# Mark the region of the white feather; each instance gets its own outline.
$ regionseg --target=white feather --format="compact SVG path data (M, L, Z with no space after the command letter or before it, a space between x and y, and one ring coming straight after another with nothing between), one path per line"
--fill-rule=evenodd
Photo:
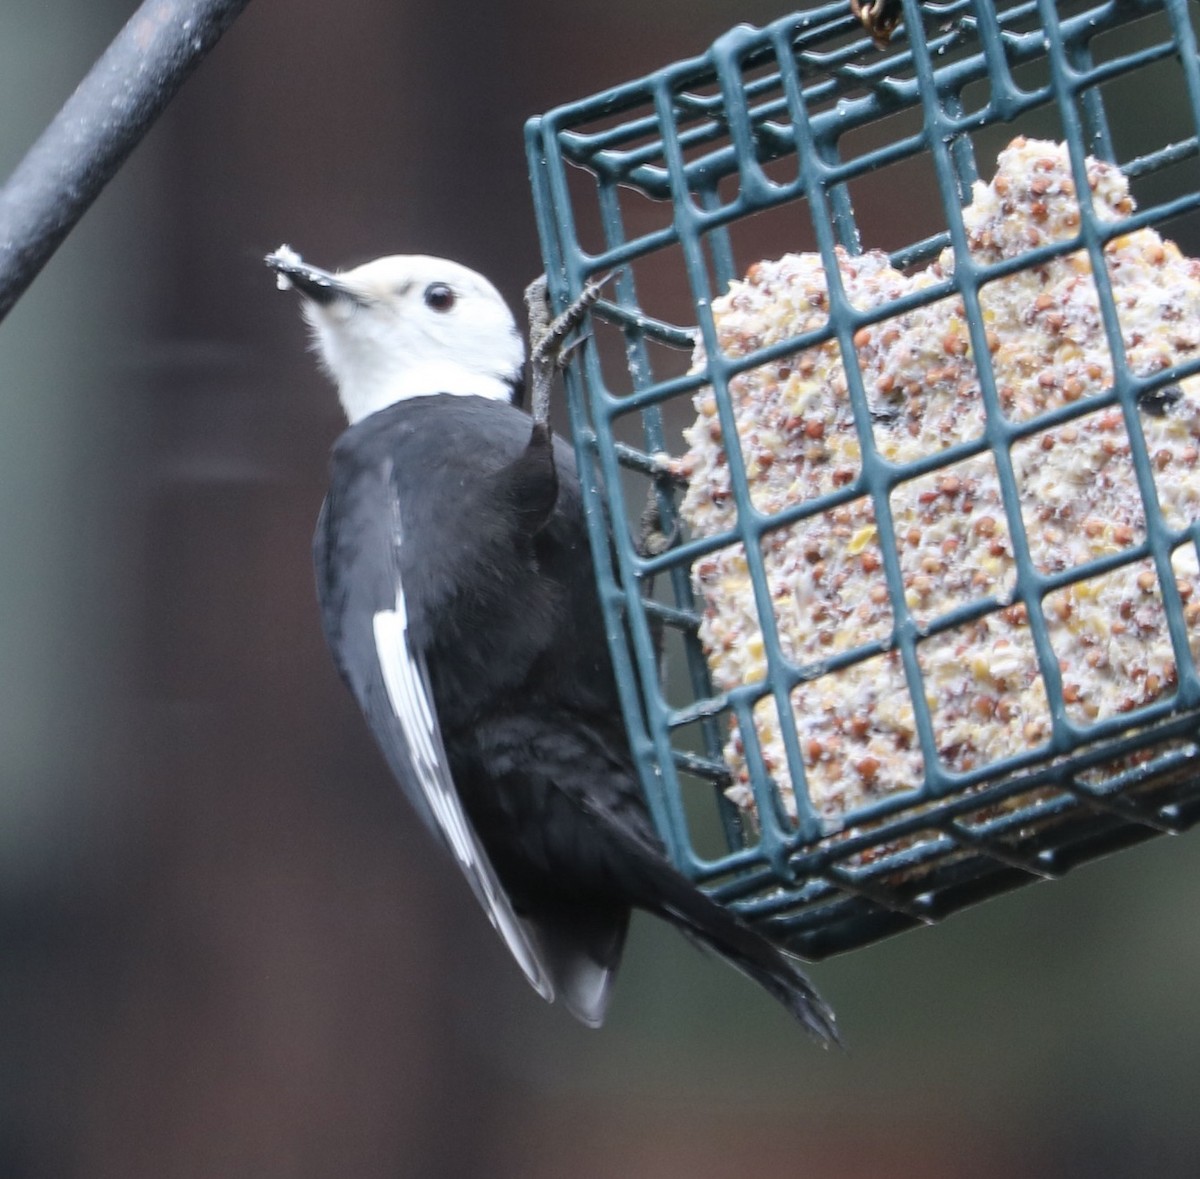
M448 769L447 759L428 690L425 669L408 638L408 619L403 587L398 581L394 610L376 612L372 621L378 663L391 707L403 732L418 785L450 847L487 914L534 988L549 1002L555 998L555 988L542 963L533 931L516 915L463 809Z

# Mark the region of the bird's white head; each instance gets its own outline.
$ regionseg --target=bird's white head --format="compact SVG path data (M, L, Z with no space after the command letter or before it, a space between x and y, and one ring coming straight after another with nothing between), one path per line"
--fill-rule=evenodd
M303 297L303 310L323 366L335 381L343 408L351 424L395 403L411 397L441 393L470 395L513 402L521 384L525 348L512 316L500 293L481 275L455 262L423 255L386 256L342 273L331 273L308 265L286 245L265 259L283 287L295 287Z

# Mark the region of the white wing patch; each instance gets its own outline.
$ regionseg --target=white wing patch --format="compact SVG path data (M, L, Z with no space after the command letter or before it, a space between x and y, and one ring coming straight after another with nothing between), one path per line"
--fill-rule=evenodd
M408 637L408 618L403 589L397 577L395 609L379 612L373 616L374 639L379 665L391 708L405 736L414 774L440 828L490 920L504 940L531 984L547 1001L553 1001L556 991L537 951L533 931L516 915L461 805L452 780L428 688L428 679L421 657L413 650Z
M423 792L456 858L465 869L473 870L477 861L471 835L456 798L447 791L440 764L438 735L416 667L409 658L387 658L384 653L403 652L407 647L407 623L403 608L403 596L398 596L397 611L378 612L374 617L374 636L382 674L392 708L404 731L413 765Z

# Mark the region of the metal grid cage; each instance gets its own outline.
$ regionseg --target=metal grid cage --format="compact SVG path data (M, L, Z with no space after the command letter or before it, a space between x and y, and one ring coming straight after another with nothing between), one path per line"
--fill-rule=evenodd
M1192 14L1185 0L1047 1L903 0L903 22L885 49L875 48L844 2L825 4L757 28L730 30L703 55L531 120L525 135L550 296L561 309L595 276L616 272L565 375L602 599L630 737L655 820L678 867L802 955L817 959L907 928L1157 833L1182 831L1200 817L1200 680L1188 646L1191 623L1171 562L1200 543L1200 523L1171 528L1159 507L1150 456L1139 425L1139 398L1200 372L1195 352L1150 376L1131 371L1104 259L1107 244L1141 227L1158 226L1188 254L1200 255L1200 72ZM662 454L679 454L698 391L711 389L723 435L737 437L729 386L739 373L789 360L830 340L840 349L862 464L846 486L772 515L754 507L739 446L727 447L736 525L716 536L692 536L678 523L679 480L664 470ZM1090 259L1114 378L1079 401L1022 422L1004 413L992 369L979 295L987 283L1080 250ZM1033 561L1010 454L1025 438L1101 408L1120 413L1146 518L1144 533L1115 555L1054 571ZM762 556L774 530L867 496L875 512L892 624L887 632L816 663L795 664L783 655ZM854 339L860 330L948 296L963 300L985 424L981 436L907 463L880 455ZM924 776L915 788L877 794L833 820L818 813L804 787L809 770L789 705L796 686L886 653L900 669L911 699ZM906 599L888 501L896 486L981 454L995 461L1016 571L1011 595L966 601L931 620L918 617ZM1046 733L986 765L949 765L924 683L924 644L1014 603L1022 604L1048 707ZM1155 572L1177 678L1173 691L1092 721L1069 707L1047 605L1056 592L1136 561ZM962 215L977 177L990 175L998 149L1017 134L1065 142L1080 198L1078 235L988 265L971 256ZM818 328L733 358L721 352L711 304L754 263L799 250L818 251L828 280L828 315ZM728 545L742 545L762 628L766 674L724 693L714 690L699 639L694 564ZM863 310L842 289L835 250L855 255L872 246L887 250L892 267L911 273L949 247L954 267L941 284ZM774 700L796 797L794 818L785 811L756 739L755 705ZM1086 156L1119 164L1138 204L1117 220L1100 220L1086 195ZM723 795L731 773L722 751L736 722L758 822L748 823ZM637 521L649 494L661 545L645 546ZM694 342L708 359L693 372Z

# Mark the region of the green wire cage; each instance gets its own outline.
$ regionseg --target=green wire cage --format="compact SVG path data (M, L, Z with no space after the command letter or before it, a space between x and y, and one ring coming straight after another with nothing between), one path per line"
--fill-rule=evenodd
M603 602L630 739L656 823L679 869L800 954L814 959L861 945L1156 834L1184 831L1200 816L1200 681L1193 656L1200 633L1200 476L1192 493L1200 344L1178 302L1144 293L1169 287L1159 266L1200 290L1200 222L1200 73L1193 12L1185 0L902 2L893 35L872 40L846 1L815 6L761 28L736 27L700 56L531 120L525 137L551 298L561 310L596 276L613 275L566 370L567 394ZM787 420L800 439L763 458L744 408L750 388L763 400L809 397ZM770 298L785 271L804 275L802 311L774 332L730 329L755 298ZM1033 188L1014 215L996 157L1016 137L1058 150L1057 162L1025 154ZM926 428L908 402L919 388L954 388L939 442L907 445ZM736 568L744 631L717 642L721 602L707 593ZM792 468L792 495L762 497L767 459ZM894 366L939 349L946 354L914 385ZM1130 249L1151 267L1141 296L1128 283ZM1162 449L1155 430L1182 414L1183 441ZM689 495L712 506L713 525L699 528ZM1052 187L1071 198L1054 213L1039 194ZM1064 328L1064 294L1087 304ZM994 321L1003 295L1016 318L1003 330ZM1129 311L1140 298L1154 322L1147 329ZM774 555L796 544L801 555L785 569ZM1148 363L1145 349L1163 333L1170 339ZM816 583L839 569L832 599ZM859 272L882 276L868 299ZM1038 225L1060 213L1065 231ZM833 443L854 460L838 468ZM1089 343L1071 337L1086 318Z

